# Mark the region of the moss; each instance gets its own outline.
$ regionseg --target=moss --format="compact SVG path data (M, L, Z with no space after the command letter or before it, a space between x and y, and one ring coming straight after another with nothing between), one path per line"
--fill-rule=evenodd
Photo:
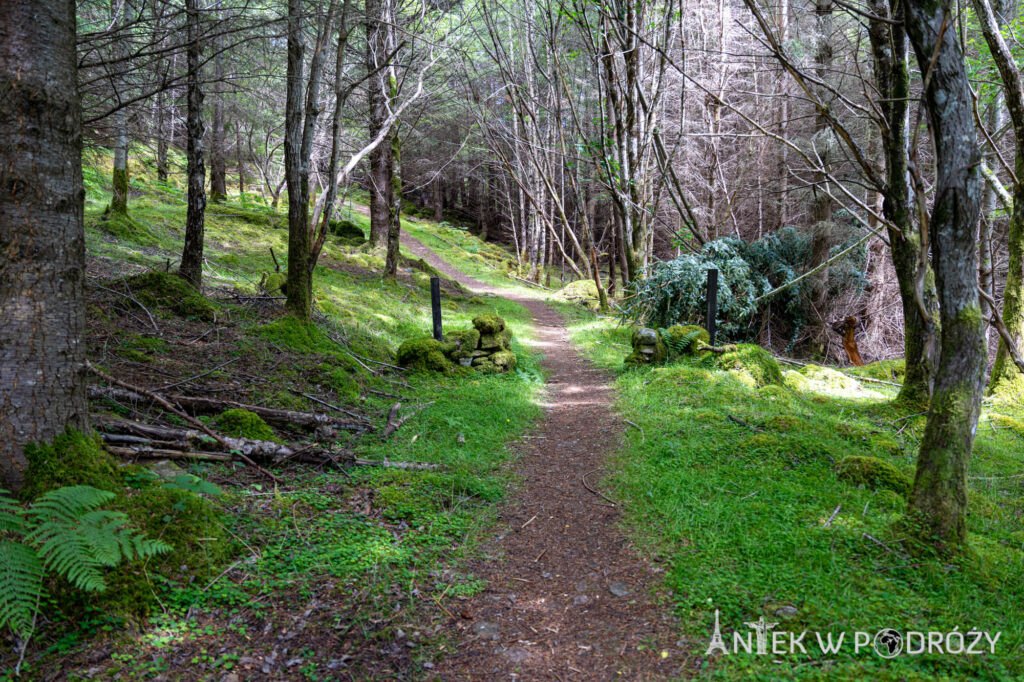
M149 271L144 273L127 278L125 282L136 297L143 303L148 306L171 311L179 316L197 319L204 321L214 321L218 306L193 289L183 278L175 274L155 271Z
M464 357L476 350L479 346L481 335L479 331L475 328L458 331L450 331L445 339L458 345L453 355Z
M293 316L289 315L272 321L256 329L255 333L261 337L267 339L296 352L310 354L333 354L337 352L337 347L315 324L304 322Z
M232 219L251 225L276 229L287 229L287 215L277 213L269 209L261 209L257 207L244 207L237 204L219 204L209 203L206 208L207 217L223 215Z
M392 484L383 486L375 492L376 503L382 508L382 515L386 518L393 521L402 520L412 522L431 515L437 511L439 507L432 494L432 490L413 485Z
M855 378L831 368L810 364L796 371L788 371L785 375L785 384L796 390L807 392L816 392L832 396L865 398L870 397L883 397L876 392L866 388Z
M216 428L222 433L228 436L258 440L276 441L277 439L273 430L259 415L244 409L233 408L225 411L214 417L213 422Z
M790 403L793 399L793 395L786 387L774 384L770 384L760 388L759 393L764 397L772 401Z
M93 227L118 239L131 242L145 246L154 246L158 244L158 240L151 230L127 214L116 212L109 212L97 217L92 223Z
M489 359L494 366L500 371L511 371L516 367L517 361L515 354L508 350L503 350L491 355Z
M358 225L350 220L331 220L329 224L329 230L330 234L338 238L338 241L349 246L360 246L366 242L365 234L362 228Z
M701 345L706 345L710 339L709 332L699 325L673 325L665 330L663 335L670 350L680 354L695 354Z
M630 340L633 351L624 359L624 364L628 366L637 366L649 364L657 365L665 362L668 356L668 348L663 339L661 333L654 329L639 327L634 327L631 333ZM643 352L645 350L650 352Z
M1017 435L1017 436L1024 437L1024 423L1020 420L1004 415L994 414L990 414L990 421L999 427L1008 429Z
M428 263L424 259L420 258L418 259L407 259L404 263L406 266L430 276L443 277L442 273Z
M492 314L483 314L473 318L472 323L475 328L480 331L481 335L488 334L497 334L505 329L505 321L499 316Z
M415 283L419 288L429 291L431 287L431 277L425 273L419 272L413 272L412 276Z
M482 333L478 344L480 349L485 350L502 349L509 350L512 336L511 331L506 328L496 333Z
M401 344L396 354L397 362L401 366L419 370L425 370L443 372L449 372L452 368L452 364L446 356L446 351L451 353L454 349L454 343L447 346L429 336L407 340Z
M25 449L29 464L25 488L20 493L21 499L32 499L47 491L69 485L88 485L115 493L116 497L104 508L125 513L132 527L172 544L173 552L117 567L105 574L109 589L100 595L72 590L63 581L57 582L53 596L65 616L75 618L86 610L98 608L113 614L140 616L148 614L155 598L151 577L157 575L187 580L193 575L210 576L233 557L237 550L212 503L196 494L164 484L138 466L120 464L104 450L98 436L69 429L50 444L36 444ZM128 485L129 481L142 484L133 488Z
M485 301L481 297L477 296L473 296L468 299L467 304L472 305L485 305Z
M769 353L759 346L752 344L737 344L734 350L713 354L714 362L718 368L728 371L733 371L747 383L752 381L754 386L758 387L773 384L779 385L783 383L782 373L776 361Z
M889 456L897 456L903 453L901 444L888 434L882 433L869 434L868 441L873 452L885 454Z
M361 393L361 386L349 370L344 368L327 366L322 373L329 381L332 388L341 396L353 401L358 399Z
M847 373L857 376L887 381L901 382L906 373L905 368L905 360L902 358L875 362L858 367L853 367L846 369Z
M874 489L888 489L905 496L909 494L912 484L911 479L890 463L875 457L859 456L848 456L839 461L836 465L836 471L839 479L856 486L863 486Z
M593 310L598 310L600 305L599 295L596 283L591 279L584 279L571 282L567 284L561 289L555 292L554 297L559 300L584 306Z
M791 415L781 414L769 416L765 421L765 426L770 429L785 432L791 431L804 425L804 421L797 417Z
M275 295L286 295L287 273L277 272L264 274L263 287L268 293Z

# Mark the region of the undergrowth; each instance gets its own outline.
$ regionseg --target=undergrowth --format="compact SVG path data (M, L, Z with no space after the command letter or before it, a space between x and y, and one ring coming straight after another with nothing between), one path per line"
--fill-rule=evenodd
M1011 427L1021 415L1005 404L990 402L983 414L969 471L969 555L953 564L907 554L893 525L901 517L926 417L893 401L896 387L875 383L867 390L824 378L833 376L819 367L800 375L799 390L773 383L758 388L700 360L682 361L659 368L623 369L622 358L629 352L628 330L578 309L570 310L572 339L599 364L617 372L618 410L633 424L607 484L624 505L631 534L639 533L649 553L667 565L666 582L684 626L688 652L704 675L719 679L1006 679L1024 674L1023 629L1018 615L1024 607L1024 535L1018 530L1024 502L1019 476L1023 437ZM1002 632L995 655L924 654L884 660L869 646L856 653L850 642L838 654L824 655L814 645L795 655L718 654L706 657L717 611L730 652L733 632L752 633L746 624L764 616L780 632L841 632L895 630ZM856 373L889 381L901 372L897 362L861 370Z

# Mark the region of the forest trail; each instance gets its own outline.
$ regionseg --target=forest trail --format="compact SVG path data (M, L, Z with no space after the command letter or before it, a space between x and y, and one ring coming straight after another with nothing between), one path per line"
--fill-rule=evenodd
M455 602L449 634L456 648L446 654L436 671L443 680L509 679L550 680L665 679L683 674L685 660L668 606L656 604L650 588L661 581L658 569L642 559L619 527L620 511L596 492L607 461L621 442L624 423L611 409L611 378L573 350L562 315L539 300L493 288L459 272L414 238L402 235L403 247L474 291L495 293L525 305L532 314L537 345L544 354L542 366L549 373L544 416L534 431L514 446L520 456L515 465L522 484L500 510L497 531L484 548L484 558L473 563L468 569L489 584L484 592L464 602Z

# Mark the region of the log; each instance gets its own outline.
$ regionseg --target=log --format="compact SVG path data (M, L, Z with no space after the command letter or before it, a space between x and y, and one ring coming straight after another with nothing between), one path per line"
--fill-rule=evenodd
M346 420L322 413L291 411L254 406L227 400L175 395L169 395L164 398L193 413L206 414L218 413L228 409L245 409L258 415L269 423L281 426L298 426L313 428L324 425L339 429L360 432L371 431L375 428L368 420L362 421ZM90 398L111 398L133 402L151 400L149 396L124 388L113 386L89 386L88 393Z

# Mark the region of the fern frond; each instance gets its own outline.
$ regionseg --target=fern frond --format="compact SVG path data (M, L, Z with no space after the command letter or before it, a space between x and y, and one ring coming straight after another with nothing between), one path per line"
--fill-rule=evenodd
M26 524L21 507L10 497L8 491L0 489L0 532L10 531L20 533L24 532L26 528Z
M43 494L38 500L34 502L26 514L36 525L44 525L50 521L62 521L66 523L73 523L85 513L95 509L114 498L116 494L88 486L69 486L56 489Z
M7 625L21 638L27 637L32 628L33 618L40 600L44 594L43 581L44 570L43 565L36 553L32 548L21 543L5 540L0 542L0 628Z

